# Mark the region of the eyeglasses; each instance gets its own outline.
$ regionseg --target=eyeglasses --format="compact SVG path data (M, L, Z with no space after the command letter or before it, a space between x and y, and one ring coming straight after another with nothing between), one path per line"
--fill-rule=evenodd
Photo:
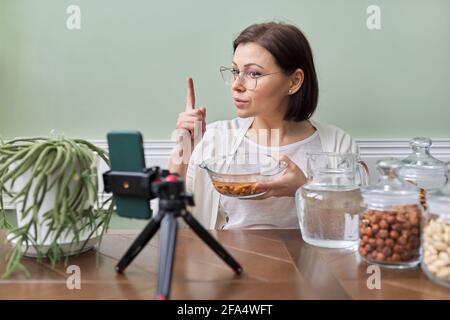
M281 71L263 74L256 71L246 71L248 72L242 71L241 72L235 68L228 68L223 66L219 68L223 79L227 85L231 85L235 82L238 77L241 84L248 90L253 90L256 88L258 79L262 77L274 74L281 73Z

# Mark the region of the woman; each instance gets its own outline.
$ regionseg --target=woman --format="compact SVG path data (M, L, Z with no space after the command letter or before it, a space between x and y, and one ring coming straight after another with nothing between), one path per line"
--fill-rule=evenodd
M195 97L192 79L188 78L187 101L186 110L179 114L176 128L190 133L194 143L195 123L201 123L202 140L196 146L191 156L184 154L185 163L179 163L181 142L174 150L169 166L170 171L179 173L186 181L186 190L194 193L196 205L192 210L194 214L206 228L214 229L249 228L299 228L294 198L296 190L306 182L306 152L322 151L329 152L356 152L357 148L353 139L341 129L310 120L316 108L318 99L318 84L311 50L307 40L299 29L292 25L272 22L252 25L242 31L233 44L234 53L231 68L221 68L222 75L231 87L232 95L238 118L215 122L206 126L206 108L194 109ZM234 154L247 147L257 147L259 152L271 153L275 149L280 155L278 159L286 161L288 166L283 175L270 183L260 183L256 187L269 190L263 195L248 201L224 196L216 192L206 171L198 166L201 161L211 157L221 148L223 154ZM268 132L268 138L263 142L255 138L254 130ZM276 132L275 139L270 132Z

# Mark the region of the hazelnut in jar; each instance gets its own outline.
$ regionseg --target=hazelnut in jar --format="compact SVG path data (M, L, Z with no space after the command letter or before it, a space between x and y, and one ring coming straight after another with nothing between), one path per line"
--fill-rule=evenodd
M422 208L419 198L419 189L398 179L395 172L400 166L399 161L393 159L379 160L377 166L381 173L381 178L377 184L362 188L362 195L366 209L361 215L359 233L359 253L362 259L369 263L374 263L384 267L397 268L408 268L415 267L420 263Z

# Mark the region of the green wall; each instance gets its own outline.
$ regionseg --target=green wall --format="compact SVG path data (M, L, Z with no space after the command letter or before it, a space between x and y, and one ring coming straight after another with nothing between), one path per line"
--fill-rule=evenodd
M178 113L184 109L185 79L189 74L195 78L198 105L207 106L207 122L235 117L229 92L220 79L219 66L229 64L232 56L231 40L247 25L275 19L293 23L300 27L310 40L315 56L321 91L316 119L336 124L359 138L407 138L417 135L444 138L450 135L450 0L305 0L253 1L231 0L226 1L70 0L0 0L0 135L7 137L48 134L52 129L67 135L93 139L104 139L110 129L131 128L142 130L146 139L169 139ZM366 27L366 7L374 3L381 7L382 30L370 32ZM66 28L66 9L71 3L81 6L81 30L71 31Z

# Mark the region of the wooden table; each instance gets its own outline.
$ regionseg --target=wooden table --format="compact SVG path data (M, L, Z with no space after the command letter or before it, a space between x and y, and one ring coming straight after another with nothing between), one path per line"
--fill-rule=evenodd
M381 289L367 289L367 279L371 275L367 273L368 265L361 261L355 249L351 250L323 249L304 244L298 230L260 230L212 231L214 235L244 267L244 274L238 277L200 240L188 228L179 231L172 287L172 299L450 299L450 289L439 286L429 281L419 268L403 271L381 269ZM67 273L65 265L60 265L53 269L45 264L38 264L35 260L27 258L24 263L33 276L28 280L22 273L16 274L7 280L0 280L0 299L153 299L156 285L159 252L157 235L127 270L125 275L117 275L114 270L114 266L132 242L136 234L107 234L100 249L99 264L96 268L96 251L91 251L69 260L69 265L79 265L81 272L81 290L69 290L66 286ZM0 230L0 258L4 257L9 247L5 242L5 232ZM5 263L4 258L0 260L0 272L4 271Z

